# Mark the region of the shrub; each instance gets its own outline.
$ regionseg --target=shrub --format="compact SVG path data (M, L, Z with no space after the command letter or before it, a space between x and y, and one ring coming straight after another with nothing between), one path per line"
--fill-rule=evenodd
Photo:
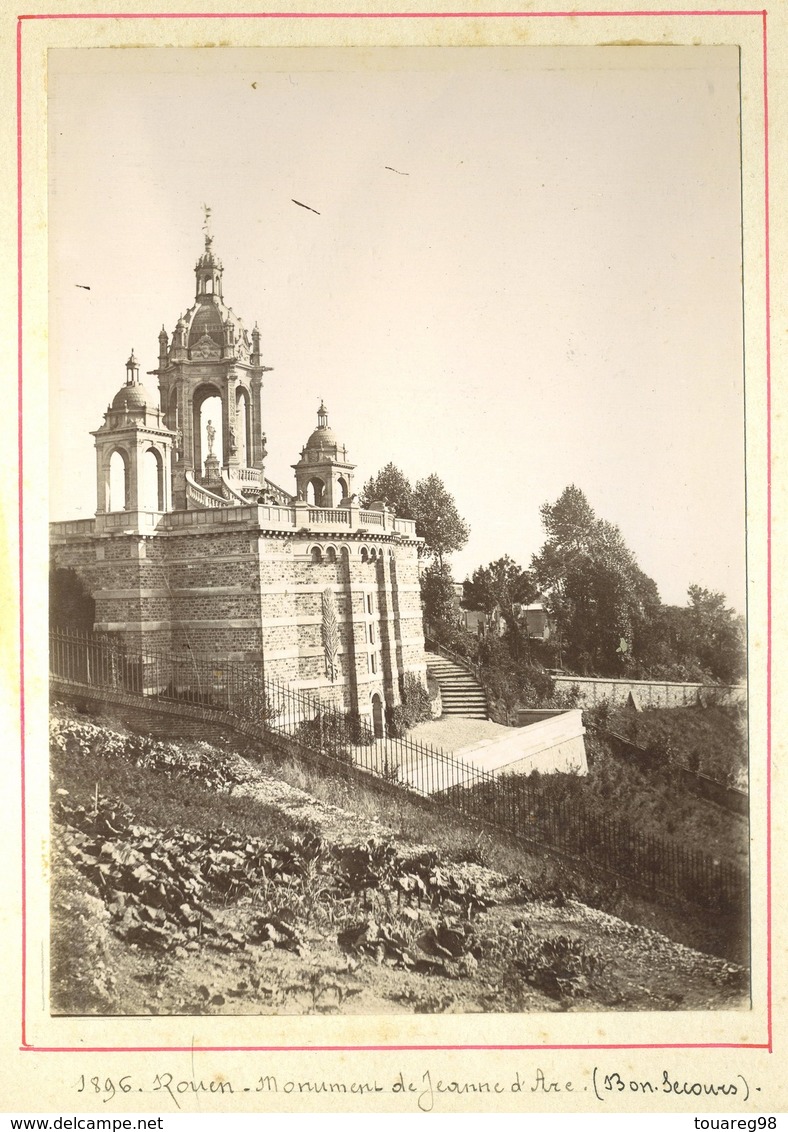
M403 737L407 731L418 723L432 718L430 691L413 673L407 672L402 679L401 686L402 703L398 705L386 706L386 717L388 733L395 738Z
M351 747L371 744L374 740L374 734L357 713L341 713L329 711L318 713L313 719L301 721L294 735L296 741L309 748L320 751L347 762L353 762Z

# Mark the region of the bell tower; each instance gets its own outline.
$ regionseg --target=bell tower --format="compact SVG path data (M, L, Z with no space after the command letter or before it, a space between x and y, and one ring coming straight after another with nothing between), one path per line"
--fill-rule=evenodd
M265 449L262 422L262 376L272 368L262 364L260 334L256 324L251 334L223 298L223 266L213 249L213 237L210 231L210 209L205 206L204 249L195 266L195 295L193 305L178 318L171 339L163 327L159 335L157 375L166 425L176 435L172 465L172 499L175 510L194 506L201 493L210 504L211 496L223 492L226 498L242 502L245 494L252 500L263 490ZM208 417L215 432L215 448L210 469L205 469L209 453L206 433Z

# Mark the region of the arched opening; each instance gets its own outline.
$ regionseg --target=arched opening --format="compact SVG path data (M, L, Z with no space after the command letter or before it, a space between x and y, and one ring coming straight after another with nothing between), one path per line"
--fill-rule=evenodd
M369 561L369 553L366 547L362 547L360 553L361 562L365 563Z
M323 505L325 490L325 485L323 481L316 476L307 483L307 501L310 505L318 507Z
M206 384L199 387L195 392L193 400L193 410L194 466L197 476L205 476L205 460L211 451L217 458L220 465L224 464L223 408L222 399L216 386Z
M311 562L314 564L320 564L322 561L322 554L320 546L314 546L311 551Z
M336 550L333 546L329 546L326 550L326 561L329 563L336 563L337 559L337 554Z
M144 452L141 471L142 481L141 486L142 490L141 497L142 509L146 511L164 511L162 462L160 454L154 448L150 448Z
M374 737L377 738L385 738L383 705L381 697L378 693L374 693L371 699Z
M107 510L111 512L120 512L128 509L128 485L127 462L125 454L116 449L112 453L109 460L108 493Z
M246 389L239 387L236 392L236 422L235 427L237 451L242 466L246 467L250 465L251 449L251 421L250 398Z
M340 500L347 499L349 492L347 480L343 477L339 475L337 482Z

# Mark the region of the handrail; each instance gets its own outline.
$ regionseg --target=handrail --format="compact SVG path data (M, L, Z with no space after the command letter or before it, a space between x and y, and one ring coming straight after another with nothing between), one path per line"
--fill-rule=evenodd
M209 491L195 481L188 471L185 475L187 487L187 497L201 506L205 508L210 508L229 507L235 505Z
M481 685L483 683L482 674L482 670L481 666L440 644L432 638L425 636L425 644L428 651L434 651L463 668L475 677Z
M262 474L259 468L240 466L232 468L233 478L243 482L249 483L262 488Z
M252 502L246 498L241 492L234 488L226 471L222 468L221 476L223 489L225 493L225 497L232 501L247 506Z
M265 490L272 498L276 504L283 506L292 506L295 500L293 496L269 479L264 478L263 482L263 486Z

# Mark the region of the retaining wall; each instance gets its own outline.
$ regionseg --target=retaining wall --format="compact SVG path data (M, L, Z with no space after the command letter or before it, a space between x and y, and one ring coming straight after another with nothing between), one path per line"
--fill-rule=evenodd
M579 706L591 707L605 700L613 706L626 706L631 695L637 708L666 708L702 705L732 706L738 704L746 705L747 699L746 685L729 686L659 681L622 680L573 676L553 677L556 691L567 694L574 688L579 689Z
M527 774L535 770L541 773L572 773L586 775L588 771L581 709L564 711L526 710L518 712L518 727L500 738L491 738L454 752L456 758L485 771L520 774Z

